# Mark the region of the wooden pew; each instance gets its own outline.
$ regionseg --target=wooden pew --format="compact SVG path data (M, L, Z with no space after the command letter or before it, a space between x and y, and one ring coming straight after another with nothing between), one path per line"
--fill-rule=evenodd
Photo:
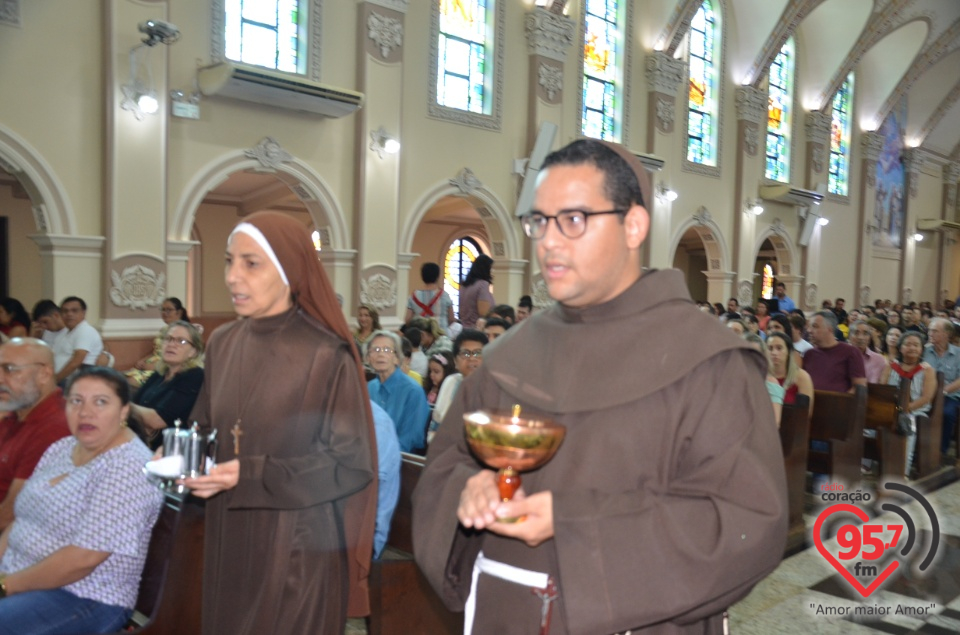
M120 632L125 635L132 633L144 635L180 635L200 633L201 621L204 521L204 503L193 497L184 499L168 493L152 535L134 614L131 620L133 627Z
M945 381L943 372L937 372L937 387L934 400L931 409L928 414L917 416L917 423L918 435L915 453L915 464L918 478L924 478L940 470L941 466L941 445L945 396L943 392Z
M814 399L814 410L811 419L810 441L820 441L827 445L826 451L815 451L812 445L808 457L808 470L815 473L828 474L834 480L838 480L849 488L855 487L861 480L860 468L864 445L863 433L867 399L867 387L858 385L854 394L815 390Z
M787 546L788 551L805 543L806 531L803 517L807 463L808 459L810 431L809 398L798 393L794 405L783 405L780 428L780 435L787 481L789 512L789 528Z
M865 438L864 457L878 461L880 465L880 481L901 480L906 473L906 457L907 437L896 433L899 415L904 411L909 403L909 382L903 382L900 387L878 384L869 384L866 413L865 428L875 430L876 438Z
M437 635L463 633L463 614L451 612L445 607L413 560L412 519L412 496L424 464L425 457L404 453L401 468L401 491L392 522L384 557L372 563L370 586L371 613L368 624L368 635Z

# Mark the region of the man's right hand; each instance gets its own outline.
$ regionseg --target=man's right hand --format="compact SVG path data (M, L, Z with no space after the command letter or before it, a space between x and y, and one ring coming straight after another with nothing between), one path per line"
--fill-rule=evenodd
M461 494L457 514L458 519L464 527L482 530L498 520L494 513L501 503L501 499L496 481L497 477L495 472L491 470L483 470L469 478Z

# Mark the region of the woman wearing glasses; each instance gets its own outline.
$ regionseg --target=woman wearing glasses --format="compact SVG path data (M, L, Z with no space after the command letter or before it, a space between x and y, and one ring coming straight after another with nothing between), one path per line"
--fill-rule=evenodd
M180 299L174 297L170 297L163 300L160 311L160 315L165 325L154 340L154 347L149 354L137 361L133 368L125 372L129 383L135 387L141 386L151 375L162 358L164 345L163 338L166 330L170 324L177 321L190 322L187 312Z
M424 391L420 385L400 369L401 349L401 339L394 333L382 330L373 333L369 341L366 353L368 363L377 376L368 382L368 391L371 399L389 414L396 428L401 451L412 452L425 448L425 431L424 422L428 419L429 408Z
M198 328L185 321L175 321L166 328L161 338L161 359L156 365L156 370L150 375L132 400L131 416L141 424L154 450L162 444L162 436L158 433L166 427L171 427L178 418L188 425L187 419L198 397L204 380L203 359L204 346Z

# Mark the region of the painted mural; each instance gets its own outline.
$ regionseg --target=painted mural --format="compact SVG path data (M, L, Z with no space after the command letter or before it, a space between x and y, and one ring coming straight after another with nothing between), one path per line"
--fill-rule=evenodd
M875 218L877 229L873 234L873 245L877 247L898 249L902 248L904 219L905 171L901 159L904 146L904 126L906 119L906 100L903 100L888 116L878 131L884 141L876 169L876 195Z

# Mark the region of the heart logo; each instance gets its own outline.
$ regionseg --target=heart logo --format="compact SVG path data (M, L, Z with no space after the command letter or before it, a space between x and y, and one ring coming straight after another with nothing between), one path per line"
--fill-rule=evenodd
M851 504L835 504L826 509L818 516L813 529L813 537L816 548L825 559L865 598L872 594L898 567L900 563L896 560L891 561L888 565L874 580L869 586L865 587L823 545L821 533L822 526L827 517L835 513L845 512L853 514L864 522L871 520L866 512Z

